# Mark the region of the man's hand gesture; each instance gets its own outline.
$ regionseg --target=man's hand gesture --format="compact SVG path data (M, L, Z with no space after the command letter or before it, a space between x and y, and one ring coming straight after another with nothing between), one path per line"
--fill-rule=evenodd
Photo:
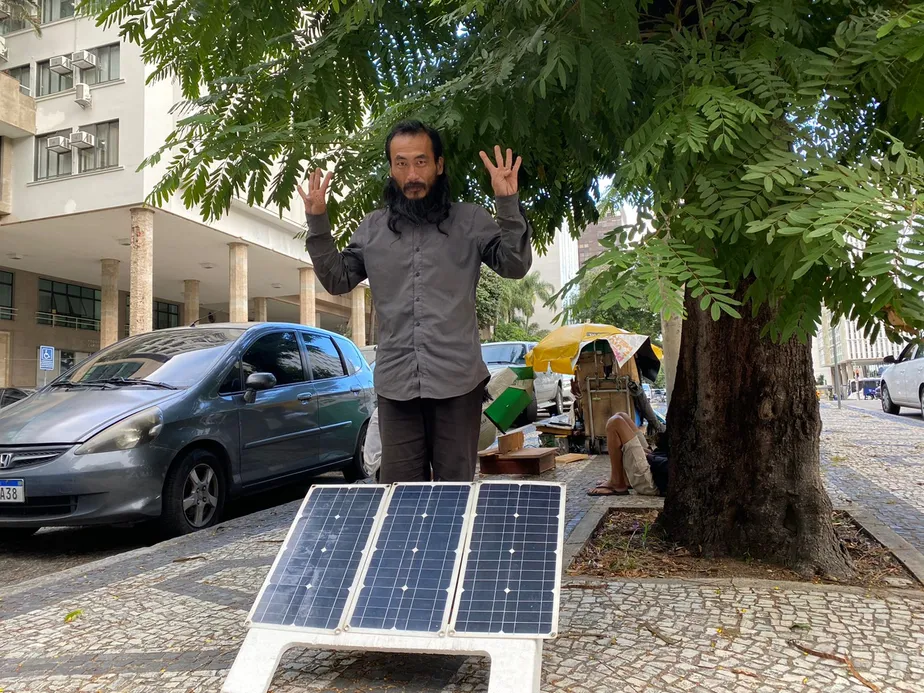
M332 173L328 172L322 179L322 169L318 168L308 176L308 192L306 193L301 185L297 186L298 192L304 203L306 215L316 215L325 214L327 210L326 200L328 188L332 178Z
M506 152L506 161L499 145L495 145L494 151L496 160L496 166L484 151L480 151L480 156L490 175L495 197L505 197L518 193L518 172L523 159L519 155L514 163L512 150L508 148Z

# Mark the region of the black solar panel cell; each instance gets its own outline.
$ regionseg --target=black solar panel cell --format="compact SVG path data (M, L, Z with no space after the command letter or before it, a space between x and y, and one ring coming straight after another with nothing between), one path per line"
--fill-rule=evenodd
M363 551L372 531L376 514L385 495L385 488L372 486L358 487L315 487L296 521L295 526L254 608L252 618L253 623L333 630L339 626L358 569L363 557Z
M474 633L551 635L554 629L558 560L557 552L560 545L562 488L556 485L489 483L479 487L476 507L454 629L457 633Z
M437 633L446 624L455 574L458 569L467 505L472 489L471 485L431 484L396 485L388 506L353 613L349 624L351 629L373 629Z

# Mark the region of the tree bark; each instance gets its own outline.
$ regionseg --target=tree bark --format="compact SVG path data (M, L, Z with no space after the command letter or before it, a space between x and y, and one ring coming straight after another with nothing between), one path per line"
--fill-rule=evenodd
M661 318L663 359L662 366L665 372L666 395L668 405L670 404L675 382L680 349L682 329L682 317L678 315L673 315L668 319L662 310Z
M803 574L843 577L853 572L850 560L833 531L831 502L823 486L819 466L820 413L813 380L810 346L794 339L782 344L761 337L761 329L774 318L771 309L763 306L755 318L749 310L738 320L724 315L718 322L699 309L699 300L691 298L688 289L677 376L667 417L670 448L669 487L660 523L672 539L705 556L753 557L788 566Z

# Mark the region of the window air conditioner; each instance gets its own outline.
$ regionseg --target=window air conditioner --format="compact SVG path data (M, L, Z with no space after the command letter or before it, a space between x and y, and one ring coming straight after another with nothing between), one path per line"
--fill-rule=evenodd
M66 56L58 56L50 58L49 69L53 72L60 75L67 75L72 73L72 68L70 63L70 59Z
M79 105L84 108L90 107L92 103L91 92L90 85L83 83L79 83L75 85L75 102Z
M74 147L80 149L87 149L94 148L96 144L94 135L90 133L82 131L76 131L70 134L70 144Z
M48 151L62 154L71 152L69 138L66 136L53 136L48 138L46 147Z
M9 19L11 16L11 8L8 2L0 0L0 21Z
M8 59L8 51L5 39L3 36L0 36L0 62L6 62Z
M76 67L82 70L86 70L95 69L97 66L97 56L89 51L83 50L73 52L70 59L72 66Z

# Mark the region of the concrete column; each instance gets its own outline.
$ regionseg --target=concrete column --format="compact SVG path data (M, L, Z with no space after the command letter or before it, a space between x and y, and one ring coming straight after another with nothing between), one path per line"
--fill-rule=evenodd
M102 259L101 264L102 270L101 289L100 349L104 348L118 341L119 335L119 292L118 285L120 261L116 259Z
M153 325L153 241L154 211L148 207L131 208L131 242L130 295L130 335L140 334L152 331Z
M230 251L229 296L229 321L235 323L248 323L248 246L244 243L236 242L229 244Z
M315 273L312 267L300 267L299 271L300 291L299 295L300 305L300 324L311 326L316 326L316 302Z
M199 280L193 280L189 279L184 281L184 303L183 324L187 326L198 320L200 316L200 284Z
M351 337L353 342L360 347L366 346L366 332L365 295L366 287L361 285L355 288L352 292L352 303L351 324L352 330Z
M253 299L254 303L253 318L255 322L268 322L267 313L267 297L256 297Z

